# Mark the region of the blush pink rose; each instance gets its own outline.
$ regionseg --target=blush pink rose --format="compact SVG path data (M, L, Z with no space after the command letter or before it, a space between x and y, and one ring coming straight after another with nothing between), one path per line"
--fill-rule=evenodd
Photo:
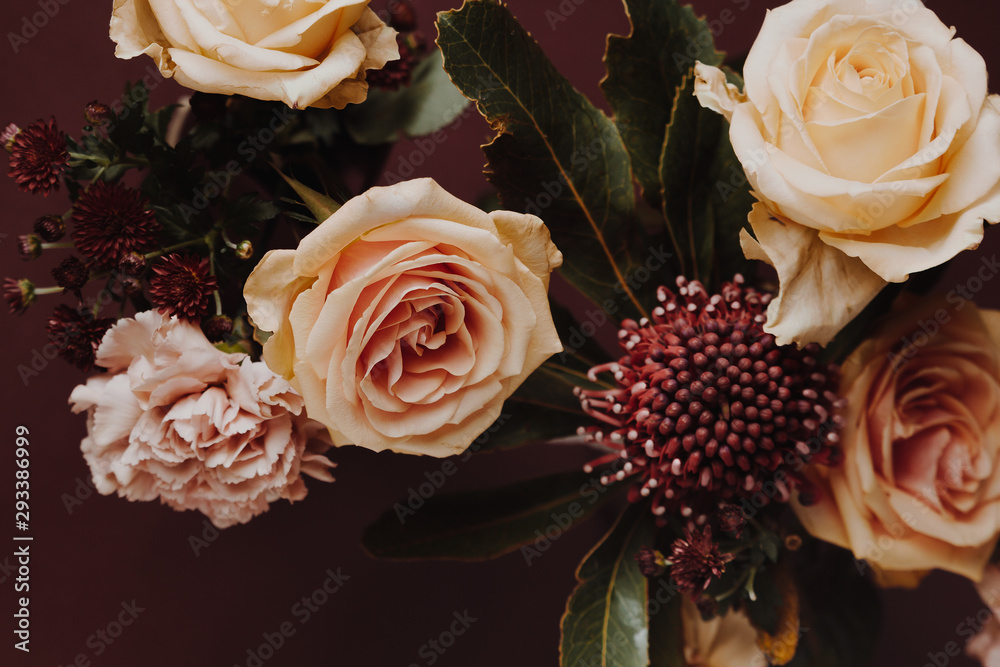
M106 495L113 493L133 501L159 500L177 510L200 510L219 528L245 522L268 509L270 503L280 498L296 502L307 495L302 474L332 482L329 470L334 465L321 453L330 446L322 427L304 416L302 398L262 362L253 363L244 353L225 354L213 346L196 325L149 310L119 322L106 334L97 352L96 363L108 370L74 389L69 400L74 412L88 412L88 433L81 446L98 491Z
M902 574L939 568L979 580L1000 534L1000 312L980 310L971 302L953 298L928 298L896 310L870 340L863 342L844 364L841 391L849 402L842 438L844 461L840 467L808 469L807 473L820 489L819 502L810 506L794 505L800 520L813 535L849 549L887 576L883 581L904 581Z
M264 344L264 360L302 393L309 415L328 426L335 444L442 457L461 452L498 418L504 400L547 358L562 349L549 308L547 293L550 274L563 260L542 221L533 216L501 211L486 213L450 195L429 178L373 189L351 200L304 238L296 250L273 250L265 255L246 283L244 295L256 329L271 334Z

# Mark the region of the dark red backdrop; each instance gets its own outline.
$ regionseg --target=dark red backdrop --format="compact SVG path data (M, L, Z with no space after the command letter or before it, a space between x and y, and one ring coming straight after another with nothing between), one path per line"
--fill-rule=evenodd
M94 666L247 666L248 654L288 621L296 631L264 666L338 665L388 667L437 664L443 667L556 666L559 622L579 559L607 527L610 516L599 516L563 538L529 567L518 553L483 564L387 563L371 561L358 546L362 528L441 465L439 461L372 453L352 447L336 452L338 481L331 485L312 484L309 497L294 508L283 502L248 525L225 530L195 554L190 537L201 536L206 524L200 515L94 495L66 507L89 474L77 447L85 429L83 418L69 413L65 399L83 375L55 359L25 384L16 370L44 346L44 322L57 299L51 296L20 319L2 313L3 352L0 370L4 398L0 428L0 497L11 504L1 512L12 521L14 429L17 424L30 428L32 489L31 654L13 650L13 528L0 529L0 631L0 665L68 666L82 653ZM75 134L83 124L81 107L92 98L110 101L120 94L124 80L142 77L150 61L117 61L106 32L111 3L85 0L6 0L0 8L0 28L6 36L0 47L0 121L25 123L56 114L63 128ZM605 34L628 30L619 0L510 0L509 5L563 72L588 96L598 100ZM982 607L967 581L936 574L917 591L888 593L885 635L876 664L921 667L949 641L963 641L956 626ZM486 189L479 146L490 135L485 123L473 113L438 146L415 176L433 176L450 191L471 201ZM587 458L586 451L538 447L512 453L474 458L446 482L448 491L578 466ZM0 258L4 275L29 277L48 284L47 266L20 263L13 240L39 215L66 209L64 195L36 198L17 192L10 179L0 177ZM697 0L694 8L717 21L721 46L736 54L748 49L771 0ZM992 3L955 0L930 4L1000 72L1000 44L995 39L997 12ZM311 596L337 568L350 579L306 621L292 608L304 596ZM440 657L424 645L450 627L455 612L477 619ZM432 12L458 5L458 0L416 0L426 32L433 35ZM949 286L978 267L978 255L962 255L944 281ZM118 632L114 622L132 601L142 610L121 635L100 637L96 631ZM168 103L184 91L170 80L153 91L154 104ZM47 6L53 15L41 29L28 28L33 17ZM1000 299L991 291L980 302L996 307ZM14 53L10 33L27 37ZM997 249L995 232L981 253Z

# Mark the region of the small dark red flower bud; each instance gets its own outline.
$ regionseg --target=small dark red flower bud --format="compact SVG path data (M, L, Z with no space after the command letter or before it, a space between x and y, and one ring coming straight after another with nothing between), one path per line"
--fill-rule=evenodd
M146 264L146 259L142 254L135 252L131 252L122 256L118 265L118 270L122 275L131 276L137 276L141 274L145 268Z
M232 319L224 315L219 315L207 319L202 325L202 329L209 341L215 343L220 342L229 337L233 330L233 323Z
M41 240L36 234L28 234L26 235L21 235L17 237L17 244L18 254L21 260L26 261L30 261L36 259L40 256L42 251Z
M667 564L666 560L662 553L648 546L641 546L635 557L640 571L645 577L650 578L658 577L665 572Z
M85 264L79 259L75 257L70 257L63 260L52 272L57 284L66 291L76 292L82 289L89 280L90 274L89 270Z
M100 126L110 119L112 112L109 106L94 100L87 104L84 109L84 116L87 123L94 126Z
M9 123L0 134L0 141L4 146L8 153L12 153L13 146L16 138L21 131L20 127L13 123Z
M35 221L33 227L34 233L40 237L44 242L51 243L61 240L65 236L66 230L66 226L62 217L57 215L45 215Z
M23 314L27 309L36 299L34 283L27 279L21 279L5 278L3 286L3 296L13 314Z

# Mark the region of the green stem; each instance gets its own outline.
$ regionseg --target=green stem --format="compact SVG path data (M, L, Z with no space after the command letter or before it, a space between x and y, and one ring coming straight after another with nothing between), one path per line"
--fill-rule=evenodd
M65 249L74 248L75 244L72 242L55 242L53 243L42 243L40 247L44 250L51 249Z
M34 290L34 294L37 296L44 296L42 295L61 293L63 292L63 288L58 286L54 286L52 287L36 287Z
M184 248L202 244L207 244L211 249L212 241L212 235L210 234L209 236L196 238L167 247L144 255L145 260L154 259L165 254Z

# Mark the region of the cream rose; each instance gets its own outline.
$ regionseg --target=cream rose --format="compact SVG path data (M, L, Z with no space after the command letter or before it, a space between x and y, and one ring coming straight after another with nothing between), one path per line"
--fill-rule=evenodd
M116 55L126 60L143 54L153 57L163 77L173 77L184 86L199 91L230 95L237 94L263 100L280 100L294 108L314 107L327 108L362 102L367 98L366 70L380 68L399 57L395 34L368 7L368 0L115 0L109 35L117 44Z
M109 372L94 376L74 389L69 400L75 412L87 411L88 433L81 446L99 493L115 493L135 502L158 499L177 510L200 510L219 528L245 522L268 509L270 503L282 497L294 502L306 496L302 474L332 482L329 469L333 464L321 454L331 446L321 426L302 415L303 401L285 380L275 375L263 362L252 363L245 354L225 354L214 347L196 325L149 310L117 322L103 338L95 360Z
M985 60L917 0L795 0L769 13L744 65L745 96L726 84L722 71L698 64L696 93L703 104L726 115L731 121L730 139L759 203L749 216L755 239L743 232L742 241L746 256L768 262L776 268L782 289L769 308L767 329L782 343L826 343L889 282L902 282L912 274L942 264L962 250L977 247L983 236L983 221L1000 222L1000 107L997 96L988 96Z
M896 311L874 336L863 343L844 363L841 392L849 402L842 438L844 461L840 467L807 469L807 475L818 487L818 501L812 506L793 505L801 521L813 535L846 548L889 576L884 581L900 581L899 573L941 568L978 581L1000 533L1000 312L979 310L973 303L952 298L932 298Z
M356 444L370 449L443 456L461 452L499 416L502 403L546 358L562 349L546 300L549 275L563 260L542 221L532 216L500 211L488 214L451 196L429 178L373 189L351 200L302 240L297 250L274 250L266 254L249 278L244 291L250 316L259 330L273 333L264 345L264 360L302 392L309 415L329 426L335 445Z

